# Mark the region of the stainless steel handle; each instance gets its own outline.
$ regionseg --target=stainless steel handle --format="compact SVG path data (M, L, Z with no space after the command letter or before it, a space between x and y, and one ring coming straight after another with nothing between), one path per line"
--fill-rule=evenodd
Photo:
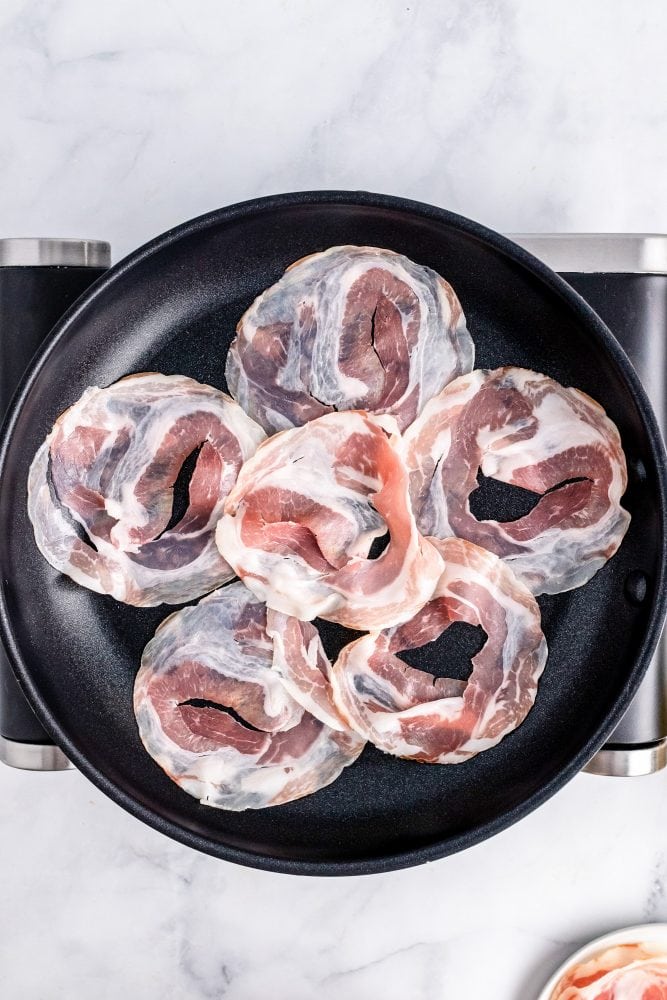
M64 266L77 267L108 268L111 262L110 244L104 241L80 239L24 238L0 238L0 267Z
M73 769L73 765L59 747L54 745L22 743L0 736L0 761L9 766L21 769L37 771L57 771Z
M632 777L646 775L662 770L667 764L667 739L646 745L632 744L614 746L608 744L595 754L584 769L588 773L605 776L622 777Z
M548 265L551 269L559 272L582 273L667 274L667 234L627 234L549 233L545 234L510 234L509 238Z
M648 393L664 434L667 429L667 379L666 375L667 319L667 235L653 234L518 234L510 237L553 269L562 272L579 293L596 309L627 351ZM660 770L667 765L667 635L663 635L645 677L628 710L607 744L594 756L585 769L589 773L614 776L636 776ZM619 306L619 289L624 290Z
M110 264L110 244L104 241L84 239L10 238L0 240L0 420L34 352L63 313ZM0 761L10 766L30 770L65 770L72 766L60 747L54 746L27 704L4 653L0 646Z

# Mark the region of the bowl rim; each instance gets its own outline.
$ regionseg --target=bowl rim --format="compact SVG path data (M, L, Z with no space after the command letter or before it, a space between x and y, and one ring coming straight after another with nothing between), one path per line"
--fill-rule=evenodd
M551 1000L552 993L560 980L572 966L593 957L597 953L616 945L639 943L648 945L654 941L664 945L665 954L667 958L667 922L652 922L652 923L633 925L617 929L601 935L584 944L563 961L550 977L535 1000Z

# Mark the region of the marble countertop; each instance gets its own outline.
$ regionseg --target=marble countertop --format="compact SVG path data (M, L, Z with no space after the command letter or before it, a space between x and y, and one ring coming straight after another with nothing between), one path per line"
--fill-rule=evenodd
M0 10L1 123L0 164L0 236L85 236L111 240L115 259L174 224L226 203L276 191L340 187L390 192L442 205L504 231L667 231L667 63L664 58L667 7L660 1L592 0L545 5L528 0L403 0L339 0L334 4L274 0L239 2L152 0L89 4L82 0L3 0ZM218 862L167 840L121 811L76 772L43 775L0 769L0 994L10 1000L220 998L439 1000L531 1000L557 963L579 943L612 927L667 918L667 774L624 780L582 775L520 824L460 855L417 869L358 879L323 880L271 875Z

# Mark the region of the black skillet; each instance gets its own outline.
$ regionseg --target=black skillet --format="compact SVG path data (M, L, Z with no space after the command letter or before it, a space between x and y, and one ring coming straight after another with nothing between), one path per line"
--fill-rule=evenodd
M193 847L225 859L270 870L309 874L360 874L419 864L470 846L522 818L576 774L613 729L638 686L658 637L665 605L665 457L649 402L628 360L599 318L563 280L508 240L468 220L422 204L367 193L319 192L268 198L223 209L175 229L142 248L106 273L62 320L35 361L9 415L0 461L0 615L2 631L20 682L44 726L80 770L121 806L157 829ZM632 514L632 524L618 554L583 589L540 600L550 654L535 706L522 726L493 749L459 766L427 766L391 758L370 747L333 785L306 799L276 808L237 814L202 807L168 780L141 747L132 712L132 685L143 647L170 608L138 610L91 593L55 573L37 552L25 508L27 471L32 456L57 416L91 384L106 385L134 371L180 372L225 389L225 355L239 317L256 295L278 278L289 263L312 252L345 242L392 248L442 273L458 290L476 346L478 366L522 365L584 390L600 401L621 431L631 479L624 503ZM440 673L464 676L480 637L464 626L410 659ZM518 516L526 498L484 486L476 500L478 516ZM342 642L341 632L329 626L324 636L331 652ZM639 572L649 581L645 598L635 584Z

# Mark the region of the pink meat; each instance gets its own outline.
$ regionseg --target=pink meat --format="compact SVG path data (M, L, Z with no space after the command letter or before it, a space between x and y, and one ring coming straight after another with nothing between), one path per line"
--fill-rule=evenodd
M334 730L345 731L348 727L335 704L330 680L331 664L325 652L316 627L310 622L301 621L293 617L268 609L267 614L267 633L273 640L273 668L279 675L289 693L311 714Z
M149 754L179 786L204 804L237 811L280 804L307 795L332 782L360 753L365 742L338 719L335 730L310 714L292 696L274 666L274 641L267 631L266 606L239 582L213 592L194 607L183 609L166 619L146 647L135 685L134 708L141 738ZM292 656L289 646L280 650L289 668Z
M549 1000L667 1000L667 955L649 944L629 943L624 945L615 945L570 968L559 981Z
M321 617L358 629L383 628L409 618L428 600L441 571L441 560L433 546L418 534L410 505L407 472L397 449L399 441L392 418L375 418L361 411L327 414L302 427L278 434L263 444L244 466L237 483L228 496L216 536L221 553L250 588L274 610L305 620ZM367 558L373 538L388 533L388 544L377 559Z
M299 425L336 410L360 409L394 415L401 429L408 427L429 400L453 378L473 368L474 349L459 301L450 285L434 271L391 251L370 247L341 246L303 258L290 267L282 278L257 298L240 321L227 358L226 375L230 390L242 407L270 433Z
M444 562L445 567L428 603L410 620L398 626L365 636L345 646L333 667L331 681L335 705L350 726L385 752L428 763L459 763L496 744L521 723L534 703L538 682L546 662L547 648L540 624L540 612L534 597L497 556L461 539L432 540ZM406 665L397 654L436 640L456 620L484 628L488 640L472 661L473 669L467 682L434 676Z
M229 580L234 574L215 546L214 530L225 499L244 461L252 455L265 434L227 395L183 376L144 374L126 378L105 389L89 388L77 403L61 415L33 462L30 473L29 510L39 548L53 566L89 588L134 605L186 602ZM190 483L188 507L179 522L169 528L173 504L173 486L186 458L199 449ZM75 530L75 522L85 530L85 540Z
M564 387L543 375L519 368L503 368L492 371L477 370L456 380L430 402L405 435L405 454L410 473L410 491L418 526L423 533L443 538L454 535L481 545L503 558L534 593L558 593L584 584L617 550L629 525L630 515L619 503L627 485L626 465L618 431L598 404L579 390ZM469 498L476 488L479 469L485 475L539 494L537 505L526 515L514 521L476 520L470 509Z

